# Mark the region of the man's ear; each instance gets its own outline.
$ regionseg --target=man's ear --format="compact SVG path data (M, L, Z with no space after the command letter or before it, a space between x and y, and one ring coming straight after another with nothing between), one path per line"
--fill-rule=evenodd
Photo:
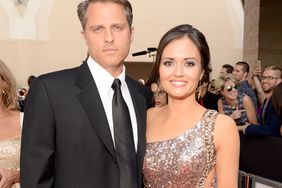
M81 34L85 39L85 35L84 30L81 30Z
M248 74L249 73L245 72L243 74L246 79L248 78Z
M131 44L133 41L135 30L133 26L131 29Z

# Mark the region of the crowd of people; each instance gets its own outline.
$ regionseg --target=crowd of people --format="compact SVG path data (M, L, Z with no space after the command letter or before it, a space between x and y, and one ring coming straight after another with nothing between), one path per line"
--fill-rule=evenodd
M257 63L250 68L248 62L240 61L233 66L229 64L223 65L217 78L210 81L211 64L209 46L203 33L191 25L185 24L175 26L165 33L159 43L155 62L147 82L141 82L127 76L124 61L128 54L134 33L132 7L128 0L84 0L78 6L77 12L82 28L82 35L88 48L88 58L78 67L46 74L38 77L32 76L28 77L28 88L17 92L15 78L4 62L0 62L0 188L74 187L133 188L149 187L206 188L214 187L223 188L234 188L238 186L239 155L240 147L239 133L251 136L282 136L282 68L275 65L266 66L262 72L261 64Z
M246 62L241 61L236 63L233 70L231 69L232 65L223 65L219 77L211 82L212 86L209 87L211 92L215 93L219 97L218 104L218 109L220 113L230 116L236 123L238 130L246 135L261 136L281 136L280 131L282 124L282 117L274 106L272 98L272 94L274 90L282 81L282 70L280 66L276 65L267 65L263 71L259 63L255 63L250 76L250 65ZM232 72L233 73L227 73L227 71Z

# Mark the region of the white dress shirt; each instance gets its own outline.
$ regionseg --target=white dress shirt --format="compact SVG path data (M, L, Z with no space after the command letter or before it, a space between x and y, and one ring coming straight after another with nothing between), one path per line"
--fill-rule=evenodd
M112 113L112 100L114 91L111 87L113 82L115 78L100 65L94 61L90 56L87 61L87 63L96 85L105 111L107 118L113 141L115 145L114 138L113 118ZM128 107L130 115L133 133L133 135L135 146L135 150L137 151L138 136L137 129L137 123L135 111L130 93L127 85L125 81L125 66L123 66L122 71L122 73L116 78L120 79L121 83L121 89L123 97Z

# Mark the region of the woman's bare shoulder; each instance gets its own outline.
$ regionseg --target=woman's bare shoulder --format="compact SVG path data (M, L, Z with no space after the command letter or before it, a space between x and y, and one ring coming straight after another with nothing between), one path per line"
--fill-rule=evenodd
M236 131L237 133L237 129L236 124L233 119L226 115L220 114L218 114L215 124L215 132L219 132L221 134L220 132L226 133L226 131L230 131L232 132Z
M218 114L215 124L214 134L216 143L221 145L224 142L228 140L238 140L239 137L237 127L233 119L228 116L222 114Z
M163 107L159 108L161 107L154 107L152 108L151 108L147 110L147 126L151 126L149 125L153 123L151 122L156 122L159 118L162 113L163 109Z

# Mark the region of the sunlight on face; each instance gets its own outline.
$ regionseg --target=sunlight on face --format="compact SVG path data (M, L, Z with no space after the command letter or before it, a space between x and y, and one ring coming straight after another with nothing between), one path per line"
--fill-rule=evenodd
M201 65L201 57L198 49L190 39L186 37L181 38L173 41L166 46L163 52L161 59L159 71L160 73L160 80L161 84L166 92L167 92L169 96L174 97L181 99L186 98L190 96L195 96L196 89L199 81L203 75L204 72Z

